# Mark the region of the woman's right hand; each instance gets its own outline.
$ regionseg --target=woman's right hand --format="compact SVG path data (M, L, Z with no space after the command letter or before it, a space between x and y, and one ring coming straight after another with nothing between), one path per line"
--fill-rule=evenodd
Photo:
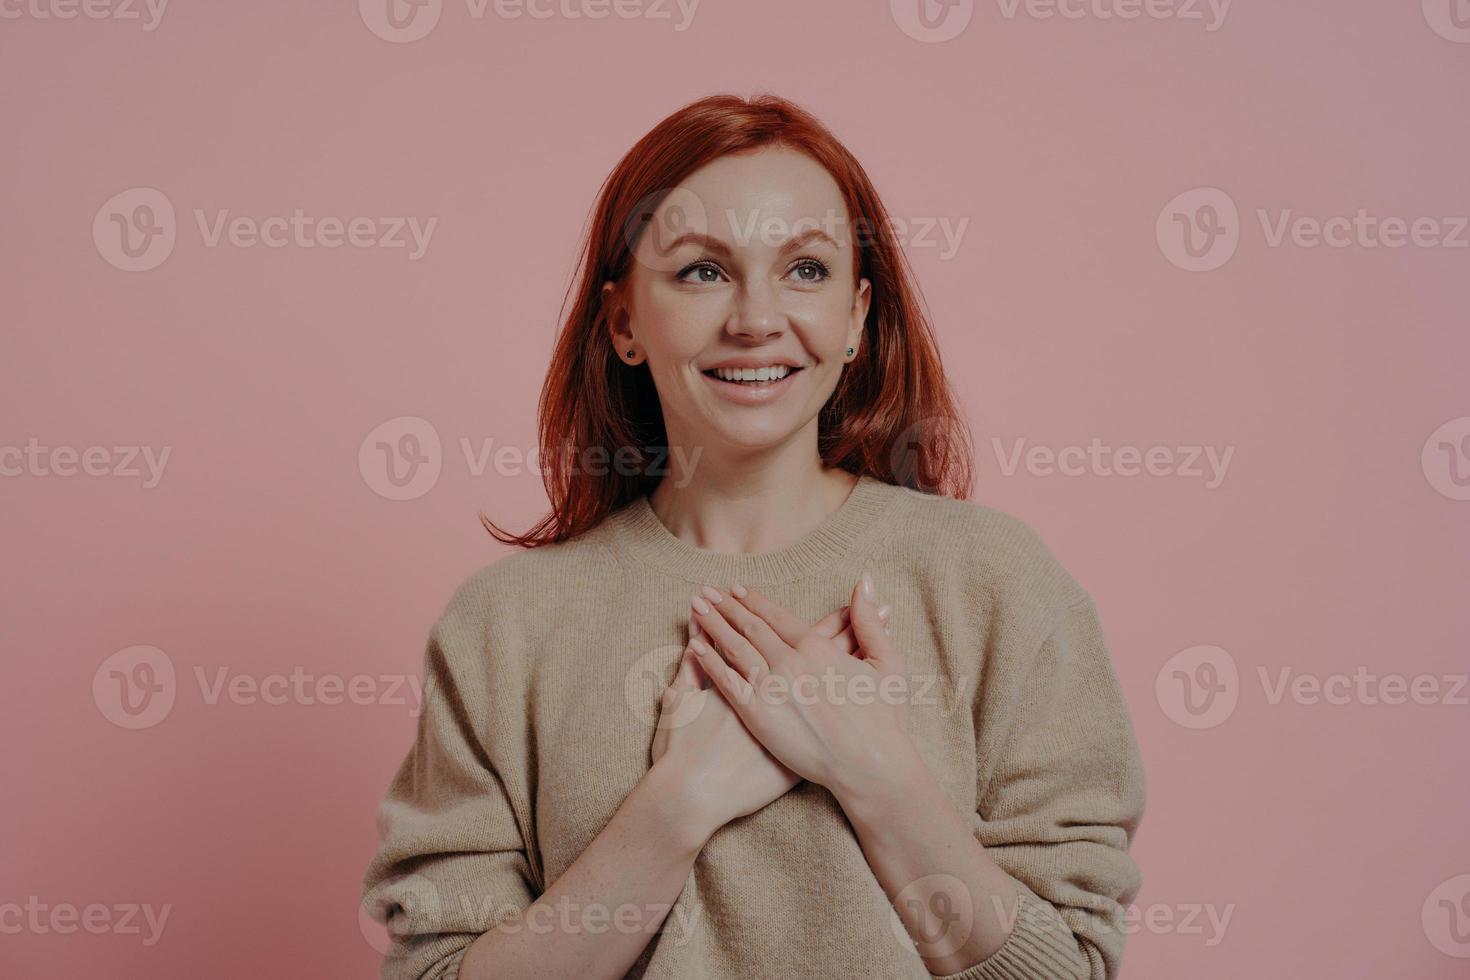
M732 707L711 685L692 650L695 644L706 643L697 624L690 619L690 640L674 677L660 699L660 714L652 745L653 765L673 769L674 783L683 788L694 824L706 838L726 823L761 809L800 782L800 778L778 761L747 730ZM848 616L848 608L842 606L813 627L842 644L850 654L858 652ZM886 608L880 611L880 620L886 621Z

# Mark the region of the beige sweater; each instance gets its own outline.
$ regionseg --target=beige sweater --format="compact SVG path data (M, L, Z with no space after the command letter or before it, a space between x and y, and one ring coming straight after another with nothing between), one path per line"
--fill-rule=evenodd
M863 569L871 571L911 679L908 728L921 757L994 861L1025 886L1015 926L998 952L954 978L1055 980L1117 977L1124 944L1123 907L1136 897L1142 875L1128 852L1145 807L1145 781L1135 735L1092 600L1028 525L991 507L919 493L864 476L841 507L802 539L781 551L744 555L701 550L672 535L641 496L577 539L505 556L463 581L430 633L424 662L425 704L417 735L378 812L381 845L362 882L365 906L399 938L383 961L382 977L453 980L466 945L532 902L588 846L649 767L657 704L686 642L690 596L700 584L750 583L812 623L846 603ZM831 793L804 781L775 802L720 829L703 849L673 909L628 976L669 980L697 978L930 978Z

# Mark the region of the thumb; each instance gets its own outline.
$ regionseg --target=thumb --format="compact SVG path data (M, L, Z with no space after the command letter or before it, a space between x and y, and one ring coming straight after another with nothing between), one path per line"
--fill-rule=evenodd
M678 667L670 685L676 689L687 691L698 691L703 689L704 672L698 661L697 655L691 645L686 644ZM703 633L697 622L691 617L689 621L689 636L691 640Z
M891 673L898 671L901 665L897 649L879 617L875 591L870 573L865 571L854 589L851 606L851 623L854 636L865 658L881 671Z
M697 718L703 709L701 674L691 648L685 648L673 678L660 696L657 728L654 738L653 752L655 761L666 751L669 731L682 727Z
M670 684L670 688L676 691L694 691L699 689L691 649L686 647L681 657L678 667Z

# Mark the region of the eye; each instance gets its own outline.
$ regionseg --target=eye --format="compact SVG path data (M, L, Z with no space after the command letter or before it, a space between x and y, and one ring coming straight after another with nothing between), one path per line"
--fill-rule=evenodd
M700 284L716 282L722 273L719 267L708 261L699 261L686 266L677 273L676 277L677 281L685 281ZM702 277L690 280L686 278L692 272ZM703 277L707 272L709 277Z
M830 271L824 263L813 257L803 257L793 268L793 272L798 273L796 281L808 283L820 283L830 277ZM801 275L801 273L809 273L810 275Z

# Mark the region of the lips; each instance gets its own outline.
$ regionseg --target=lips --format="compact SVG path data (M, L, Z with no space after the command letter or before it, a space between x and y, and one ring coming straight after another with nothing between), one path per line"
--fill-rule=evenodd
M779 398L794 385L803 371L799 368L794 368L778 380L761 382L727 381L718 377L712 369L701 373L711 385L714 392L723 400L740 405L751 406L765 405Z
M773 365L763 365L758 368L743 368L744 371L756 372L764 368L780 368L784 369L782 377L774 379L745 378L733 379L721 376L732 372L729 368L720 367L710 368L702 372L706 376L726 383L753 386L776 383L800 371L800 366L780 364Z
M710 365L702 370L711 370L721 368L744 368L775 367L779 366L795 369L802 365L792 360L778 360L772 361L764 361L758 362L730 360Z

